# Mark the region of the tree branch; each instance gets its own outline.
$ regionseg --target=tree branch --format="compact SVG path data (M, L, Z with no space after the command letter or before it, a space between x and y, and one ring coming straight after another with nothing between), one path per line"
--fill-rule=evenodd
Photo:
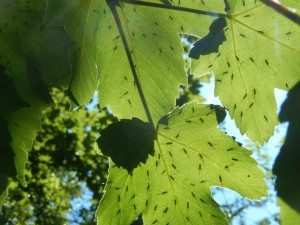
M259 0L268 6L272 8L278 12L291 20L297 24L300 25L300 15L292 10L288 7L284 5L276 0Z

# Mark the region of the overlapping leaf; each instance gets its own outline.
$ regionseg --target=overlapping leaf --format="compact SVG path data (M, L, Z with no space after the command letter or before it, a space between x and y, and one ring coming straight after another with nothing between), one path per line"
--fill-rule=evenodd
M38 27L42 24L42 20L45 6L44 2L30 1L25 2L21 1L12 2L10 1L1 1L0 6L0 70L1 90L0 101L1 105L0 116L1 136L0 140L1 144L1 149L0 153L1 163L0 169L1 177L1 184L7 183L7 177L17 177L22 185L26 186L24 174L25 166L28 159L28 151L31 149L32 143L40 126L41 110L51 100L47 89L42 80L42 76L38 68L37 62L33 62L31 58L27 57L31 54L27 44L35 41L26 39L32 36L32 32L36 32ZM4 188L1 186L1 195Z
M157 137L155 141L154 154L150 154L146 163L142 163L132 171L132 175L125 170L112 163L109 173L109 179L106 186L106 192L97 211L98 224L129 224L142 212L144 224L226 224L225 217L212 198L210 191L210 186L220 186L232 189L244 196L253 199L258 199L266 195L266 186L263 180L264 175L258 168L256 162L250 157L251 153L241 147L217 128L217 120L224 119L224 112L222 108L191 103L176 109L164 120L159 123L157 130ZM110 141L101 136L99 141ZM127 151L120 147L119 151Z
M106 1L102 0L96 1L63 1L49 0L47 10L47 19L57 18L52 23L65 25L67 31L74 41L74 47L73 58L77 60L73 64L73 77L70 86L70 90L77 104L87 103L98 86L99 99L102 106L108 105L114 114L120 118L128 118L137 117L144 120L148 120L144 109L148 106L154 124L172 109L175 103L175 99L178 95L178 84L186 84L186 77L183 67L182 49L178 33L195 33L204 35L214 17L204 16L206 12L199 10L192 13L181 9L193 6L194 9L207 9L211 4L196 3L188 1L176 4L173 9L170 4L165 4L160 1ZM214 4L211 8L217 13L224 9L223 2L218 0L219 4Z
M229 1L228 15L225 20L227 25L223 28L217 27L216 37L224 36L223 40L220 44L218 51L208 55L203 54L199 54L199 59L192 60L192 69L194 74L203 74L213 70L215 77L216 83L215 95L220 97L221 102L229 111L231 117L235 119L237 125L240 129L242 133L246 133L251 139L261 144L268 140L273 133L275 125L278 123L276 115L276 104L274 94L274 87L279 88L283 90L287 90L300 80L300 44L299 40L300 32L299 26L259 1L241 1Z

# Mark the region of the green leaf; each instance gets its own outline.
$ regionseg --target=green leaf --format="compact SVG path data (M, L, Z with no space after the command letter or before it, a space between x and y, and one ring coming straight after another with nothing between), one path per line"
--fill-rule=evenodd
M154 144L154 155L149 155L146 164L142 163L130 174L124 168L119 168L112 161L106 188L106 192L97 211L98 224L130 224L141 212L145 224L222 224L226 224L225 216L211 197L210 186L219 186L229 188L236 191L246 198L257 199L267 195L267 187L263 180L264 176L257 166L255 160L250 157L251 153L241 147L217 128L217 120L224 120L225 111L221 107L201 105L194 103L189 103L180 108L176 108L170 115L160 121L157 130L157 138ZM128 151L120 147L119 151Z
M205 74L211 71L214 73L216 86L215 95L220 97L221 102L228 110L230 115L235 121L241 132L260 144L264 144L274 132L274 127L278 122L276 114L276 104L274 94L274 87L284 90L289 90L300 78L300 57L299 26L259 1L239 1L229 1L230 14L225 16L226 26L224 27L219 26L215 37L225 36L225 41L219 44L219 48L217 52L213 51L208 55L199 53L199 59L192 59L192 72L196 74ZM203 43L203 41L208 35L195 44L195 48Z
M2 207L7 196L7 189L5 188L6 189L2 192L1 190L0 195L0 213L2 209ZM0 178L0 179L2 183L2 178Z
M2 177L17 177L22 185L26 187L25 172L25 167L28 160L28 151L32 148L32 143L36 136L36 133L40 127L41 111L51 100L48 90L42 79L42 75L36 66L37 63L28 58L30 50L27 40L32 31L36 31L37 27L41 26L45 6L44 2L30 1L26 3L22 1L13 2L9 1L1 1L0 6L0 42L5 44L0 45L0 72L1 88L0 103L3 104L0 111L1 138L1 152L0 152ZM6 160L4 163L1 161Z
M280 207L280 224L285 225L294 225L296 221L300 221L300 213L291 206L284 201L284 200L279 197L277 200L278 200L278 204Z
M183 50L180 42L179 33L191 33L204 34L213 18L205 16L201 22L202 26L195 26L193 21L198 21L204 12L200 10L192 13L181 9L189 7L198 8L206 8L213 5L212 10L221 11L223 4L211 4L203 5L202 3L196 4L190 1L176 4L174 10L170 4L164 4L160 1L79 1L71 2L67 1L48 0L46 19L58 18L52 23L65 25L67 31L74 41L73 57L73 75L70 87L70 91L76 104L88 103L97 87L99 91L99 99L101 106L109 106L113 113L120 118L129 118L136 117L146 121L153 120L153 127L162 116L167 114L175 106L175 100L178 95L179 85L187 83L186 76L184 69Z

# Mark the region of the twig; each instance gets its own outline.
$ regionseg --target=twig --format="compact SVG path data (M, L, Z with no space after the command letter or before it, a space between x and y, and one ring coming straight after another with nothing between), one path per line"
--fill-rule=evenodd
M292 10L290 8L275 0L259 0L268 6L272 8L283 15L291 20L297 24L300 25L300 15Z

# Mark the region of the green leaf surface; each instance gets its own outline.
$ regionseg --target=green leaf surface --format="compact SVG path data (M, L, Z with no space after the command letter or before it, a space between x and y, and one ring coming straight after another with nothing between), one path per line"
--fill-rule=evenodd
M7 195L7 189L5 189L2 193L1 191L0 198L0 213L2 209L2 205L3 205ZM0 180L2 181L1 177Z
M288 204L283 200L279 197L278 200L278 204L280 207L280 219L281 225L295 225L297 221L300 221L300 213L291 206Z
M157 129L157 138L154 144L154 155L149 155L146 163L142 163L130 173L111 162L108 181L106 185L106 192L97 211L98 224L130 224L141 212L145 224L226 224L225 216L211 197L210 186L219 186L229 188L236 191L246 198L258 199L266 195L267 186L263 180L264 176L257 166L255 160L250 157L251 152L241 147L217 128L217 120L222 121L225 115L224 108L190 103L171 112L169 116L161 120ZM121 147L120 151L127 151Z
M230 116L234 119L241 132L244 133L254 141L262 144L267 141L274 131L274 127L278 122L276 114L276 105L274 93L274 88L278 88L283 90L287 90L300 80L300 44L299 40L300 32L299 26L259 1L229 1L230 14L225 16L226 24L224 28L219 26L218 32L214 35L217 37L225 36L225 40L219 44L219 49L208 55L200 53L198 58L192 60L192 73L201 75L213 71L216 85L215 96L219 96L222 103L229 111ZM205 36L201 39L196 46L202 43Z
M41 1L17 1L13 2L4 0L0 2L0 42L5 44L0 45L0 67L1 93L0 98L1 108L0 112L1 138L1 149L0 153L1 163L0 169L3 177L17 177L22 185L26 187L25 172L25 167L28 160L28 151L32 148L32 143L36 136L36 133L40 127L41 111L51 100L48 90L43 81L42 74L36 66L37 62L33 62L31 58L28 58L30 50L28 39L37 28L41 26L45 7L45 3Z
M164 4L160 1L79 1L71 2L67 1L48 0L46 20L50 20L54 17L58 18L52 23L65 25L67 31L74 41L73 58L73 76L70 86L70 90L77 104L88 103L93 94L98 87L100 104L104 106L108 105L114 114L120 118L129 118L136 117L145 121L153 119L154 126L162 116L167 114L175 106L175 100L178 95L179 85L187 83L182 54L183 50L180 42L179 33L195 33L204 35L214 17L204 16L204 9L210 6L217 13L224 8L223 4L211 4L195 3L191 1L175 4ZM202 9L191 13L184 8ZM199 26L194 26L196 20Z

